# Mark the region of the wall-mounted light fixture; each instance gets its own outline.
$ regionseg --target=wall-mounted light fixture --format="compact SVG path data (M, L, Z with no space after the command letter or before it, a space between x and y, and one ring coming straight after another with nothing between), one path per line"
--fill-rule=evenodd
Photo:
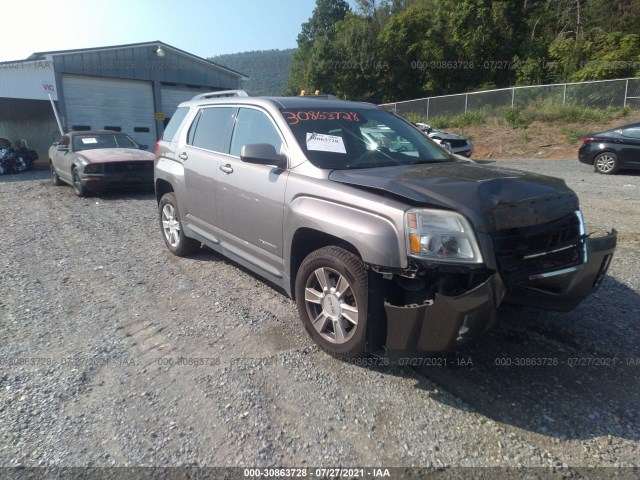
M160 45L155 52L158 57L163 57L165 56L165 52Z

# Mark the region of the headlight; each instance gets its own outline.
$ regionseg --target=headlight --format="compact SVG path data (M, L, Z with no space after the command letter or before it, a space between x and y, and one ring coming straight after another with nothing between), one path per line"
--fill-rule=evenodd
M84 173L90 174L95 173L102 173L103 169L103 164L87 164L84 168Z
M472 229L468 221L460 214L453 212L439 210L417 209L411 209L405 213L405 223L407 243L407 251L411 257L428 260L432 260L450 263L479 264L484 262Z

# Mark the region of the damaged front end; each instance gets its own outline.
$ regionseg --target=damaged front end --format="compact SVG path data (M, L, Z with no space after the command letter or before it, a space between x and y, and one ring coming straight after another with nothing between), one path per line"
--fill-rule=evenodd
M592 238L586 234L581 212L577 211L558 219L539 225L498 230L485 235L483 252L485 263L484 267L446 266L425 262L414 262L415 268L406 275L395 275L384 305L386 316L386 335L382 354L391 359L433 352L454 351L489 330L496 323L497 309L504 303L530 306L560 311L570 310L599 288L610 264L616 245L617 234L615 230L601 237Z

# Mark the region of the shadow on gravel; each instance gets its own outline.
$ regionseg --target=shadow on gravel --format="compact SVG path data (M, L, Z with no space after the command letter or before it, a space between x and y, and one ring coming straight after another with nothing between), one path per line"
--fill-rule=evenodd
M49 179L50 173L48 169L33 169L25 172L15 173L3 175L0 175L0 183L9 183L24 182L36 180L40 180Z
M413 366L414 371L434 382L445 391L433 391L433 383L423 380L418 382L417 387L430 391L430 397L455 408L461 408L452 399L451 394L463 400L478 412L494 420L533 432L562 439L587 439L606 435L640 441L640 333L637 318L640 307L640 294L609 277L598 294L588 299L577 309L568 313L547 312L526 308L506 307L501 313L500 323L474 346L456 354L434 358L430 366Z
M621 170L615 173L616 176L638 177L640 177L640 170Z
M89 196L86 198L92 198L98 200L102 200L106 201L113 200L150 200L155 202L155 191L153 187L132 187L130 188L96 193Z

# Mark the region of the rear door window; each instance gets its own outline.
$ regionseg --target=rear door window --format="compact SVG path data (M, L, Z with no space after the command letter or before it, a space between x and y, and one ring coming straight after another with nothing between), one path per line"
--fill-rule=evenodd
M623 129L622 133L624 136L636 139L640 139L640 127L635 127L631 128Z
M228 148L228 140L232 128L235 108L231 107L209 107L203 109L199 112L191 126L188 135L187 143L195 147L222 153L226 153Z

